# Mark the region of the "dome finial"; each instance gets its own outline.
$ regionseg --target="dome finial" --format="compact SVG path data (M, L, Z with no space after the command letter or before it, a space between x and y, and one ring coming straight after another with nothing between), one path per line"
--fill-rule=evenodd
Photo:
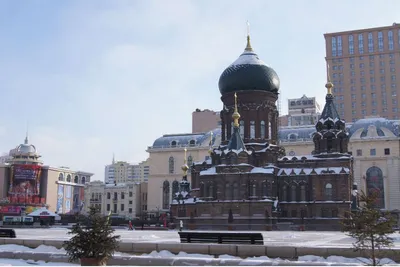
M235 92L234 97L235 101L234 108L234 114L233 112L232 117L234 120L234 127L239 127L239 123L240 115L238 112L237 103L237 95Z
M331 83L330 79L329 70L329 63L327 63L327 82L325 86L327 89L327 93L328 95L332 95L332 88L335 86Z
M246 51L253 51L252 46L251 48L250 37L250 25L248 21L247 22L247 44L245 50Z
M184 151L184 163L181 168L185 177L187 174L187 172L189 168L187 164L187 156L186 151L187 153L187 149L185 146Z
M28 144L29 142L29 137L28 139L29 133L29 121L27 121L26 136L24 142L24 144Z

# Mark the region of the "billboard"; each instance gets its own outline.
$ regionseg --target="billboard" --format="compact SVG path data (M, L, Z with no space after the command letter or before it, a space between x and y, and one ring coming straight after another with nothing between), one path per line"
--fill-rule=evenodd
M63 209L64 193L64 185L59 184L58 187L57 202L57 206L56 210L58 214L62 214L63 213Z
M11 165L11 176L9 188L8 193L9 197L16 201L20 203L34 203L34 199L40 198L40 184L41 170L41 166L37 165L21 165Z
M68 185L66 185L65 188L66 188L65 193L65 210L64 208L65 213L69 213L71 210L71 200L72 190L72 186Z

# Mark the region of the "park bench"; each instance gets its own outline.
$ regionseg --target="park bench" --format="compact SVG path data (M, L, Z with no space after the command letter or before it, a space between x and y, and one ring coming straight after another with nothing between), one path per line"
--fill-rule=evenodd
M16 238L16 234L14 229L10 229L0 228L0 237Z
M180 243L207 243L228 244L249 244L264 245L262 233L231 232L178 232L180 237Z

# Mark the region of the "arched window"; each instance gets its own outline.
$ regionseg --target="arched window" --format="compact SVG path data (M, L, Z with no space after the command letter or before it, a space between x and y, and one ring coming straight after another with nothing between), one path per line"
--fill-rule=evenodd
M208 190L208 197L213 198L214 196L214 187L212 183L210 185L209 183Z
M271 122L269 122L268 125L268 138L271 139L272 139L272 135Z
M173 174L174 172L174 159L171 155L169 158L169 174Z
M79 178L80 177L76 176L74 178L74 183L79 183Z
M177 143L176 141L172 141L171 143L171 147L176 147Z
M92 200L95 199L95 193L92 193Z
M163 182L163 209L169 209L170 203L170 184L167 180Z
M304 184L300 186L300 199L301 197L300 201L306 201L306 187Z
M368 33L368 49L369 53L375 52L374 51L374 45L372 33Z
M238 200L239 198L239 189L238 184L236 181L233 185L233 198L234 200Z
M240 121L240 135L243 139L244 137L244 121L242 121L244 120Z
M368 195L375 194L376 194L377 198L375 207L381 209L385 208L385 196L384 187L383 174L381 169L375 166L368 169L366 175L366 181L367 193Z
M231 186L229 182L227 182L225 186L225 199L227 200L231 200L232 198L232 190Z
M111 199L111 193L109 192L107 192L107 199Z
M297 201L297 187L296 185L292 185L291 188L291 199L292 203L293 201Z
M69 174L68 173L66 181L69 182L71 182L71 175Z
M394 48L393 32L391 30L389 31L388 32L388 46L389 50L393 50Z
M332 37L332 56L335 57L336 57L337 54L336 49L336 37Z
M173 180L172 187L172 197L175 198L177 193L179 192L179 182L175 180L174 182Z
M189 145L190 146L192 147L195 146L195 140L190 140Z
M260 136L263 140L265 137L265 121L261 121L260 124Z
M349 35L348 37L349 49L349 53L350 55L354 54L354 39L353 35Z
M257 190L256 183L253 182L252 186L251 184L251 195L252 197L256 197L257 195Z
M282 197L281 201L287 201L287 187L285 184L282 188Z
M86 183L86 178L84 177L82 177L81 183L84 184Z
M189 168L189 170L191 170L193 162L193 159L191 155L189 155L187 159L187 164Z
M328 183L325 186L325 200L332 200L332 184Z
M255 121L250 121L250 137L251 139L255 139Z
M205 186L203 182L201 182L200 185L200 197L205 197Z
M362 33L358 35L358 45L359 53L362 54L363 54L364 50L363 51L364 46L363 45L363 35Z
M264 181L262 183L262 195L263 197L267 197L268 195L268 190L267 183L268 182Z
M60 181L64 181L64 175L61 173L60 172L58 179Z

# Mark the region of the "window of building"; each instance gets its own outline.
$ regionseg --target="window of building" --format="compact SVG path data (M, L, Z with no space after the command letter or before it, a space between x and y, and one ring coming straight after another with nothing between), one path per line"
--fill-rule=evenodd
M113 213L118 213L117 206L117 204L114 204L114 208Z
M355 75L355 71L351 71L350 73L351 77L354 77Z
M133 204L133 201L131 200L129 200L129 204Z
M391 77L391 81L396 81L396 75L392 75Z
M121 199L125 199L125 193L123 192L121 192Z
M328 183L325 186L325 200L332 200L332 184Z
M357 157L358 156L362 156L362 149L357 149L356 152Z
M174 159L171 155L169 158L169 174L173 174L174 172Z
M392 108L392 112L398 112L398 108Z
M391 88L396 88L396 84L394 83L392 83L391 86Z
M107 211L110 211L110 204L107 204Z
M342 38L343 37L339 36L337 38L337 54L338 56L342 56Z
M129 208L129 213L132 214L132 208Z
M250 137L251 139L255 139L255 121L250 121Z
M383 34L382 32L378 32L378 48L379 52L382 52L383 50L384 45L383 42L384 44L383 38Z
M124 211L124 204L121 204L121 211Z
M354 39L353 35L349 35L348 37L349 47L349 54L352 55L354 54Z
M374 148L372 149L370 149L370 156L375 156L376 154L376 149Z
M351 98L354 99L356 99L356 95L355 94L351 94Z
M386 66L385 65L385 62L384 61L380 61L380 64L378 64L382 67Z
M260 136L263 140L265 137L265 121L261 121L260 124Z
M350 69L354 70L354 64L350 64Z
M352 108L356 108L356 102L352 102Z
M355 91L355 86L351 86L351 91Z
M109 192L107 192L107 199L111 199L111 193Z
M393 105L397 105L397 100L396 99L392 99L392 103Z
M370 61L374 61L374 55L369 55L369 59Z
M363 49L363 34L359 34L358 37L358 46L359 54L363 54L364 50Z
M372 109L372 115L377 115L377 113L376 109Z
M374 70L370 70L369 73L370 71L370 75L374 75Z
M371 87L370 85L371 91L375 91L376 90L376 86L375 85L371 85Z
M387 108L382 108L382 112L385 113L387 112Z
M364 63L360 63L359 65L360 69L363 69L364 67Z
M388 46L389 50L393 50L394 48L393 36L393 32L391 31L392 30L388 31Z
M118 196L117 192L114 192L114 198L112 199L117 200L118 200Z
M394 73L395 72L395 68L390 68L390 72Z
M165 180L163 183L162 194L163 192L163 209L169 209L170 203L170 185L169 181Z
M363 85L362 87L361 85L361 91L365 91L366 89L367 88Z
M240 134L243 139L244 137L244 121L242 121L244 120L240 121Z
M397 92L396 91L392 91L391 93L392 97L397 96Z
M385 148L384 151L384 155L390 155L390 148Z
M362 110L362 115L365 116L366 116L366 110Z
M292 210L291 212L291 216L292 218L296 218L297 216L297 210Z
M364 100L366 98L366 94L364 93L361 94L361 95Z
M368 51L369 53L373 53L374 51L374 46L373 37L372 33L368 33Z
M133 196L133 192L131 190L129 193L129 197L132 197Z
M331 39L332 43L331 45L332 49L332 56L335 57L337 56L336 40L336 38L334 37L332 37L332 41Z

